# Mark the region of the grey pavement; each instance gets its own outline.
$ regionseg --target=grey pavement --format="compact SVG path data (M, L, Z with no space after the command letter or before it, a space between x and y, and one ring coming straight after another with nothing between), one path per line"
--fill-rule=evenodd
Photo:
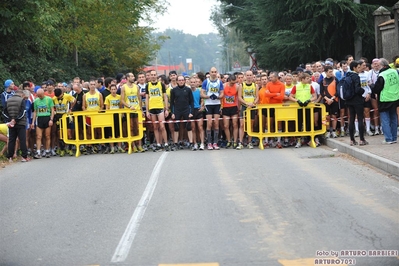
M393 178L399 179L399 144L383 144L384 139L384 135L378 135L376 136L364 136L369 145L361 146L350 146L350 141L349 137L345 137L332 139L333 138L327 139L327 146L333 149L338 149L339 152L345 153L350 155L375 167L387 172L387 173L391 174ZM357 142L359 139L357 136Z

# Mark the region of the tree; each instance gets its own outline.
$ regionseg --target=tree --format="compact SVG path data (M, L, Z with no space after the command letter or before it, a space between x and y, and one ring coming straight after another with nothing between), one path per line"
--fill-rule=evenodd
M377 1L362 1L361 5L354 3L350 0L288 0L284 1L262 0L248 0L244 1L220 0L226 6L229 2L245 9L227 7L223 9L224 15L232 20L230 25L236 28L247 43L255 49L260 67L271 68L295 67L299 64L331 57L335 59L341 59L348 54L353 54L354 38L354 32L363 37L363 55L371 58L374 54L374 30L372 13L378 6L374 5Z
M0 52L0 80L11 78L18 84L26 80L40 82L51 77L57 80L67 81L77 75L87 78L91 76L113 75L122 69L137 70L147 63L156 51L160 48L159 41L152 38L152 27L139 27L139 21L151 21L150 11L161 12L163 7L159 0L88 0L84 1L70 0L3 0L0 4L0 44L2 48Z

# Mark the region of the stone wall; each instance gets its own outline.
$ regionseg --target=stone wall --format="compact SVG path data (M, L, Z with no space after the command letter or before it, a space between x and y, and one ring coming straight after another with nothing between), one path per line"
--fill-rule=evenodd
M380 7L373 12L374 17L375 33L376 55L377 59L383 57L390 61L391 61L394 56L399 55L399 1L394 5L393 10L394 15L392 20L391 17L391 12L384 7Z

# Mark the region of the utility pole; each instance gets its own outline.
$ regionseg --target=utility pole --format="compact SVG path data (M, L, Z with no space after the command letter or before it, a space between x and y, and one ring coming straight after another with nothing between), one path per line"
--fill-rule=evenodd
M355 49L354 59L357 60L362 56L362 38L357 32L354 36L354 51ZM361 4L361 0L354 0L353 2L356 4Z

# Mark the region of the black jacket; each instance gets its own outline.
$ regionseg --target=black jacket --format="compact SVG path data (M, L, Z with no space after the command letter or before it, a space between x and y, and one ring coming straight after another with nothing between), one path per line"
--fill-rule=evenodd
M362 105L364 104L364 100L363 96L364 90L361 86L360 79L359 75L355 72L348 72L347 75L348 76L352 79L352 83L355 87L355 94L353 98L345 101L346 105Z

